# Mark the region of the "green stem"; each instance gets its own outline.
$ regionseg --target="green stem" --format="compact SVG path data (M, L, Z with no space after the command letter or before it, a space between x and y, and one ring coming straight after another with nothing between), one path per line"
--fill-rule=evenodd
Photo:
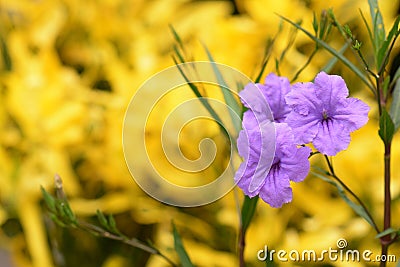
M390 183L391 177L390 172L391 166L390 168L391 150L391 140L385 144L384 165L384 227L383 231L391 227L391 200ZM391 235L389 234L382 237L381 240L381 255L387 256L389 246L392 242ZM380 267L385 267L387 262L383 261L380 263Z
M327 155L324 155L326 161L329 169L329 175L337 181L346 191L350 193L353 198L358 202L365 212L369 218L372 223L375 230L378 234L380 232L372 216L368 210L366 206L363 202L347 185L336 175L332 164L329 159Z
M323 47L325 49L330 53L336 57L360 78L365 85L375 94L375 89L368 79L365 76L361 70L359 69L352 63L343 55L340 54L328 44L312 35L312 34L303 28L301 26L282 16L278 15L281 18L285 21L289 23L300 30L315 42L319 45Z
M122 242L128 245L142 250L151 254L157 255L161 257L165 260L173 267L178 267L176 264L165 255L157 249L153 247L151 247L138 240L134 238L132 239L127 237L123 235L117 235L110 232L102 228L92 224L86 222L78 219L77 223L77 227L87 232L106 238Z

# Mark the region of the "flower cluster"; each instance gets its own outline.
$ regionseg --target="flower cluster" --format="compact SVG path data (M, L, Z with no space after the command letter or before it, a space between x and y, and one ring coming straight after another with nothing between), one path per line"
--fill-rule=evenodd
M344 80L338 75L329 75L321 71L316 77L314 82L290 84L287 78L278 76L272 73L266 77L264 84L249 84L240 93L241 101L249 109L244 113L242 123L243 129L240 133L237 142L239 155L243 157L244 161L240 166L235 176L235 180L244 193L251 197L258 195L266 202L273 207L279 207L292 200L291 181L298 182L304 180L308 173L310 166L308 158L312 150L304 144L312 143L319 152L332 157L349 146L350 138L350 133L362 127L368 120L369 106L360 100L348 97L349 93ZM267 115L272 113L272 117Z

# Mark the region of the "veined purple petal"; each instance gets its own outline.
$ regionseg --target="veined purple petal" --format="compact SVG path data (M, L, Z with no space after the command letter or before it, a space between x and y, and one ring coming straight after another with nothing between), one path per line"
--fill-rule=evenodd
M316 95L320 100L324 106L336 106L337 102L348 97L349 93L347 87L343 78L337 75L329 75L324 72L320 72L316 77L314 82L315 86L315 91Z
M348 129L342 125L339 121L335 120L328 120L319 124L319 128L318 133L313 141L314 146L322 153L330 156L334 156L339 152L346 149L350 142L350 133Z
M318 132L318 127L319 119L314 113L309 115L302 115L294 111L292 111L287 117L285 121L292 129L294 136L295 143L299 145L310 143L314 139Z
M310 168L310 164L308 158L310 154L311 150L309 147L301 147L297 149L296 150L296 154L292 157L287 157L281 158L281 165L282 171L284 171L288 176L290 180L295 182L299 182L303 181L306 177L308 173Z
M290 110L289 106L286 103L284 97L291 89L290 83L287 77L280 77L273 73L270 73L265 79L264 84L257 84L264 96L267 101L272 112L273 116L275 122L283 122Z
M369 107L365 103L358 99L352 98L347 98L349 93L344 80L339 76L335 75L331 75L321 72L315 77L315 83L299 83L292 86L292 90L286 97L286 102L293 108L285 120L293 130L297 144L303 144L312 142L317 149L322 153L328 155L336 155L338 152L347 148L350 141L350 132L357 130L365 124L368 120Z
M288 177L286 175L272 169L266 181L259 194L262 199L272 207L278 208L282 206L283 204L288 203L292 200L292 190L290 186L290 182Z
M350 132L354 131L360 128L366 124L368 120L368 114L370 110L369 106L360 100L356 98L347 98L342 104L338 104L336 108L335 113L332 117L335 120L341 121L341 124L345 126Z

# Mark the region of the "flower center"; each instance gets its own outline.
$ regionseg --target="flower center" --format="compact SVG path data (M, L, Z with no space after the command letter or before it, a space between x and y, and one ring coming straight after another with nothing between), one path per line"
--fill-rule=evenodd
M327 121L329 118L327 111L324 109L322 114L323 118L323 121Z

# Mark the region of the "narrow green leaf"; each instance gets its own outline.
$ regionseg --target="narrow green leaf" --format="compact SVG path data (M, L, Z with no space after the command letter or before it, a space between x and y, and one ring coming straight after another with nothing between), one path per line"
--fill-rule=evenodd
M52 213L56 213L57 212L56 210L55 201L53 197L42 187L41 186L41 191L45 202L48 208Z
M384 79L383 88L383 92L384 98L386 98L388 94L388 90L390 83L390 78L391 78L388 74Z
M275 267L277 266L273 260L270 260L270 257L271 253L272 252L268 251L268 257L266 261L265 262L265 266L268 267Z
M322 180L327 182L332 185L333 185L337 188L339 196L352 208L354 212L366 220L371 226L375 228L375 226L372 220L362 206L354 202L349 198L341 185L335 181L324 176L316 172L312 171L311 173Z
M370 9L370 15L372 20L373 30L373 45L376 58L376 62L378 69L381 64L378 60L379 49L380 49L386 37L384 25L381 13L380 12L377 0L368 0L369 5Z
M259 198L258 196L251 198L247 196L245 196L244 201L242 207L241 213L242 229L243 232L247 232L246 231L249 226L254 215L256 210L256 208Z
M64 210L64 212L66 216L66 217L71 225L77 224L76 223L76 217L72 210L67 202L64 202L61 206Z
M98 220L103 227L108 230L109 229L109 225L107 220L105 216L100 210L96 210L96 213Z
M203 44L203 46L210 62L212 62L212 67L215 75L217 79L218 84L220 87L224 97L224 99L226 103L230 108L231 109L228 109L231 119L232 122L235 128L236 132L239 132L241 128L241 122L235 118L240 114L241 110L241 106L235 98L235 97L231 91L231 90L225 81L220 71L215 63L214 59L211 54L208 48Z
M59 226L65 228L68 226L60 220L57 216L56 214L50 214L50 217L52 220L53 221Z
M196 96L200 101L203 105L209 112L217 121L221 121L219 117L215 111L208 102L201 94L199 90L196 85L191 82L186 75L179 64L175 61L175 63L178 68L178 69L185 80L189 86Z
M179 60L180 63L185 63L185 60L182 54L176 45L174 45L173 48L175 54Z
M373 36L371 30L367 21L364 15L361 10L360 8L359 11L363 20L364 23L367 29L371 43L373 43Z
M177 32L174 27L170 24L169 27L172 33L175 40L179 45L182 49L183 48L183 44L182 40Z
M279 15L282 19L289 23L300 30L304 33L315 42L317 43L325 49L330 53L336 57L352 71L373 91L374 91L374 87L373 86L365 76L361 70L359 69L344 56L334 49L328 44L312 35L312 34L303 28L299 25L284 17Z
M392 96L392 102L390 108L390 116L393 121L395 129L396 132L399 128L400 124L400 79L397 79L396 83Z
M338 61L338 59L335 55L333 58L329 60L329 61L321 70L327 73L331 73L330 72ZM339 54L343 55L344 53L347 49L349 47L349 43L345 43L340 49L338 52Z
M175 250L177 253L179 257L182 267L194 267L184 247L183 243L179 234L174 224L172 222L174 240L174 244Z
M113 215L110 214L108 217L109 230L114 233L119 235L122 236L122 234L117 227L116 222L113 216Z
M4 66L5 70L7 71L11 71L13 66L12 67L12 62L11 57L9 53L8 47L5 41L1 36L0 38L0 51L2 55L2 59Z
M400 230L396 230L392 228L389 228L385 230L376 235L375 238L379 238L378 239L384 236L395 233L399 232Z
M274 44L276 36L275 35L274 39L268 41L265 52L263 58L261 68L259 72L254 81L255 83L259 83L261 79L267 65L269 61L272 50L272 48Z
M380 69L382 68L382 64L386 64L385 59L390 52L390 51L389 47L392 42L393 38L397 38L400 32L399 31L400 16L398 16L391 29L387 37L382 43L381 48L380 46L378 52L377 56L378 68Z
M319 28L318 22L316 16L315 12L313 12L313 19L312 23L315 35L317 36Z
M378 130L379 135L385 144L386 144L390 143L393 137L395 131L395 127L393 122L389 114L386 110L387 109L383 109L382 112L379 122L379 127L380 125L379 132Z

